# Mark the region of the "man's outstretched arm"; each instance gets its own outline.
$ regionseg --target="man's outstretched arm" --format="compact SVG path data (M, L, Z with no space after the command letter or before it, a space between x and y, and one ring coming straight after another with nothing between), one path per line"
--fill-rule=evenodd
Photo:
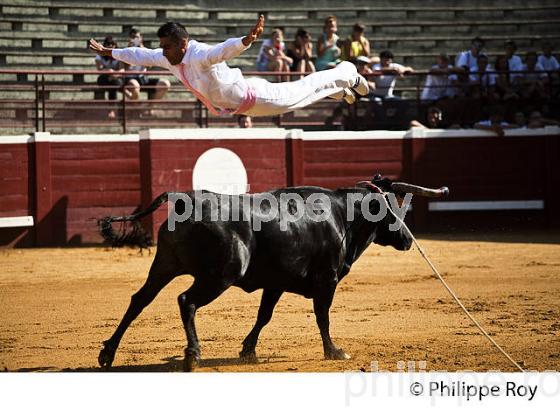
M260 15L254 27L252 28L247 36L240 38L232 38L209 48L206 55L206 61L207 65L214 65L238 56L260 37L264 30L264 24L265 20L263 15Z
M143 66L154 66L168 68L169 66L168 60L164 57L161 49L156 49L154 50L141 47L131 47L122 49L106 48L94 39L89 39L89 49L101 56L111 56L116 59L132 65Z

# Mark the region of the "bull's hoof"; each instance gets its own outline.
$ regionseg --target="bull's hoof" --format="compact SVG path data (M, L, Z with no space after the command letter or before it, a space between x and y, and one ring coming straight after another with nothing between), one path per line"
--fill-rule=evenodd
M98 358L98 362L101 368L110 368L112 365L115 355L115 349L113 349L107 346L106 342L104 342L105 347L100 351Z
M325 352L325 359L330 360L348 360L352 357L350 355L346 353L341 349L334 349L327 352Z
M242 350L239 354L240 359L243 363L252 364L256 364L258 363L258 359L255 350L249 351Z
M186 372L191 372L193 371L199 366L200 362L200 354L187 351L186 350L183 365L183 371Z

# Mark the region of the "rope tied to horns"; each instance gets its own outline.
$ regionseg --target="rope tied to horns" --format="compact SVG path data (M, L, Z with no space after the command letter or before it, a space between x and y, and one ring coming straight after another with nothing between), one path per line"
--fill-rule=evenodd
M464 305L456 294L448 284L431 261L424 250L403 220L389 208L390 211L401 224L408 234L409 234L421 255L427 263L437 278L442 284L447 291L469 319L470 319L483 335L492 343L495 348L507 358L509 362L521 372L525 372L525 369L508 354L492 337L468 310ZM386 196L387 192L382 194Z

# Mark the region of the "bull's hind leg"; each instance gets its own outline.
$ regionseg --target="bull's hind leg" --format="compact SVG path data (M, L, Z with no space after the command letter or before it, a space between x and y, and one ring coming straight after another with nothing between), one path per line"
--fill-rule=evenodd
M317 324L319 328L323 344L325 359L340 360L348 359L351 357L340 348L337 348L331 339L329 331L329 310L331 306L335 290L335 285L331 288L322 289L313 297L314 310L316 317Z
M261 330L268 324L272 316L274 308L284 291L278 290L263 289L261 301L258 312L256 323L248 335L243 342L243 346L242 350L239 354L243 360L254 363L257 362L257 358L255 349L258 342L258 338Z
M232 281L215 278L214 280L210 279L202 279L196 278L192 286L185 292L178 296L178 300L181 316L185 330L187 339L187 347L185 350L185 356L183 370L187 372L193 371L198 365L200 361L200 348L195 326L195 315L197 310L213 301L227 289L234 282Z
M149 272L148 278L143 286L131 297L131 301L125 314L111 338L103 342L104 346L99 355L98 360L101 367L111 367L118 346L123 336L130 324L134 321L144 308L152 302L156 296L177 274L178 268L175 262L175 257L167 252L161 251L159 247Z

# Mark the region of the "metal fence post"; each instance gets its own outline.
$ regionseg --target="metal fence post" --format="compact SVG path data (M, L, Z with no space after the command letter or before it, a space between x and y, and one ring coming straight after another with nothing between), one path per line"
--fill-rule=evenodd
M121 86L122 96L122 128L123 134L126 134L127 132L126 111L126 102L125 87L124 80Z
M38 79L39 77L37 73L35 76L35 132L40 132L39 125L39 81Z
M46 104L45 85L45 81L44 74L41 74L41 93L42 123L43 132L46 132Z

